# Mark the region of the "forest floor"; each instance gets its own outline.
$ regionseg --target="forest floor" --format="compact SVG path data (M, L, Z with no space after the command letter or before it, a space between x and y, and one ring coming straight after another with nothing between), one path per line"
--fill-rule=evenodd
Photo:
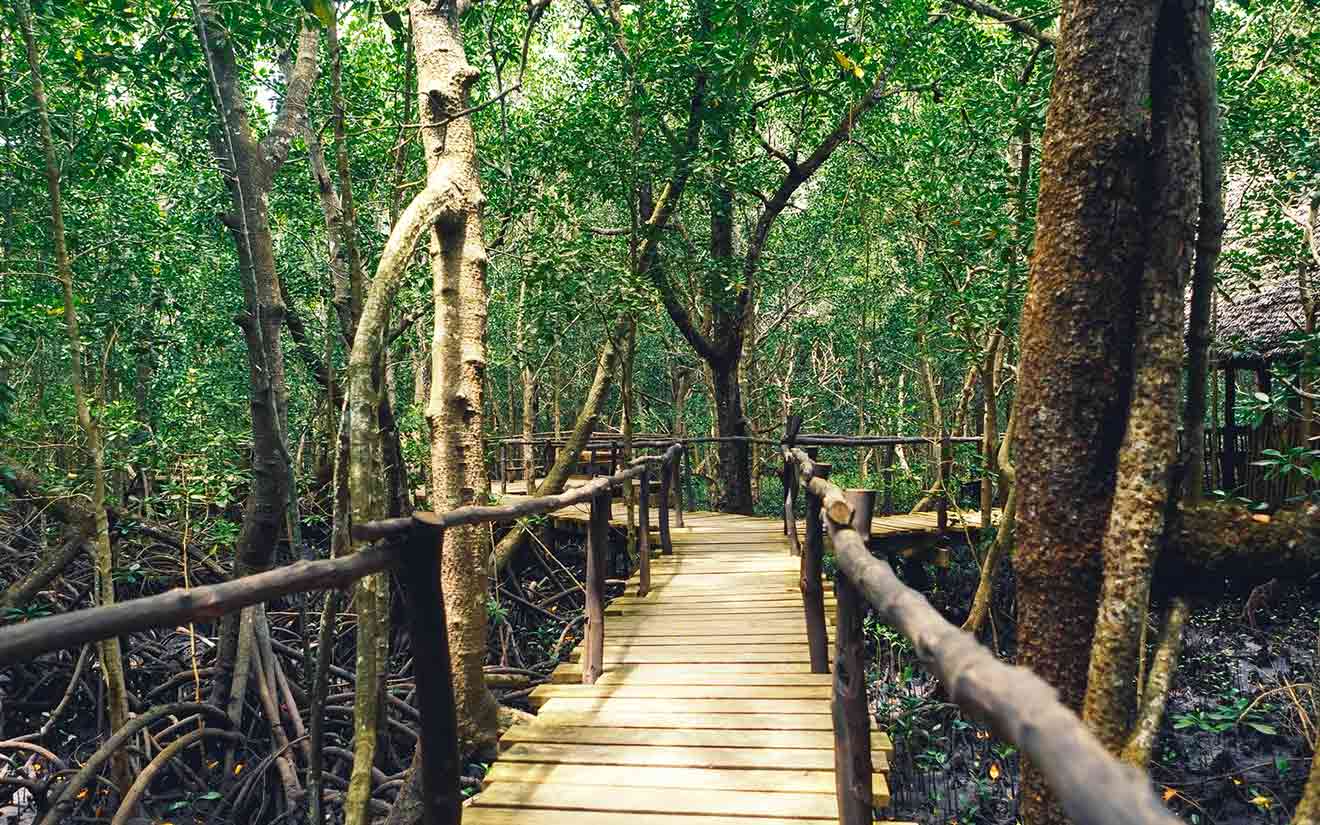
M1313 584L1281 585L1251 619L1246 612L1248 592L1211 594L1193 601L1182 657L1173 683L1151 769L1157 791L1182 818L1194 825L1271 825L1289 822L1309 772L1320 702L1312 687L1318 683L1317 628L1320 617L1320 588ZM932 823L1012 823L1016 821L1019 763L1017 753L946 702L934 680L920 668L905 640L874 621L867 629L875 654L870 694L882 729L889 730L895 743L890 782L894 801L884 818ZM936 570L926 595L951 621L962 622L976 584L976 570L965 546L954 550L955 561L949 570ZM1014 646L1011 572L1003 571L998 582L993 629L982 633L984 641L997 642L1000 655L1011 661Z

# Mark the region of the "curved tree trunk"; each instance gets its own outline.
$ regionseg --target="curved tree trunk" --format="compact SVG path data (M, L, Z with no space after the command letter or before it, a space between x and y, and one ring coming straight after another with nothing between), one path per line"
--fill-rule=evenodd
M431 265L436 303L432 349L432 389L426 412L431 431L432 503L438 511L485 500L488 490L482 447L482 405L486 362L486 252L480 222L485 199L480 188L475 137L468 117L450 118L467 108L469 86L478 74L465 60L457 0L436 3L415 0L410 4L422 121L440 124L421 129L429 176L446 173L457 201L452 213L433 226ZM488 627L485 603L490 581L488 531L479 525L447 530L444 545L442 576L462 750L493 750L497 733L497 705L483 678Z

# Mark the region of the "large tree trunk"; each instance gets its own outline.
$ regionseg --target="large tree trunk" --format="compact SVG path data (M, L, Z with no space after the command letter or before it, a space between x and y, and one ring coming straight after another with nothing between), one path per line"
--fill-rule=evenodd
M1043 146L1036 252L1024 316L1020 389L1018 603L1020 660L1059 687L1063 699L1076 708L1084 692L1084 715L1100 739L1117 754L1130 736L1136 706L1139 657L1154 562L1163 548L1173 508L1185 290L1193 247L1211 267L1220 226L1194 226L1199 202L1219 195L1200 191L1204 143L1218 140L1203 118L1211 100L1207 4L1081 1L1065 6L1055 83ZM1032 823L1064 821L1035 766L1026 764L1023 776L1023 818ZM1142 712L1146 720L1159 718L1161 699ZM1103 585L1095 564L1103 559Z
M711 364L712 385L716 415L716 435L722 438L736 438L741 440L719 442L718 448L719 458L716 509L725 512L751 514L752 508L750 444L745 440L748 433L743 407L740 383L738 379L739 357L734 358Z
M1022 322L1016 458L1018 493L1016 572L1020 662L1058 688L1062 702L1081 708L1100 584L1100 548L1108 516L1131 383L1130 347L1135 286L1143 263L1142 205L1147 196L1141 161L1145 160L1151 54L1157 6L1143 1L1075 0L1065 6L1056 72L1044 137L1035 254ZM1066 821L1037 766L1024 763L1021 811L1028 825Z
M1133 359L1133 385L1125 435L1119 453L1115 492L1103 541L1103 583L1091 654L1083 716L1101 741L1117 755L1127 739L1136 708L1137 660L1147 614L1152 564L1164 542L1172 469L1178 457L1177 433L1183 358L1184 298L1194 245L1199 186L1197 121L1189 34L1181 4L1166 3L1157 26L1151 83L1152 114L1150 186L1154 193L1147 216L1147 256L1139 287Z
M413 0L410 4L422 121L440 124L423 128L422 135L429 177L445 174L457 202L451 214L436 223L431 235L431 265L436 303L432 349L432 390L426 413L431 429L432 503L438 511L483 501L488 491L482 448L482 400L486 362L486 252L480 223L484 199L480 186L475 138L469 118L449 119L467 108L469 86L478 74L466 61L456 0L437 3ZM493 750L497 733L497 703L483 680L487 635L486 597L490 580L488 537L484 527L472 526L447 530L444 541L442 575L461 741L464 751Z

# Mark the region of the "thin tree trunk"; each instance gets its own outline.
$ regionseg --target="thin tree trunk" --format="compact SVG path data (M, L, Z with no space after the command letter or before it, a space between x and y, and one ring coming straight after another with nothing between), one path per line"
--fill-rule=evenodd
M232 212L220 217L234 238L244 293L245 311L236 319L244 334L248 356L249 402L252 420L252 470L253 480L235 553L234 572L239 576L268 569L285 522L291 486L291 468L286 438L285 365L281 334L285 313L268 215L268 196L275 176L288 155L295 130L305 116L306 101L317 74L318 33L304 26L300 32L296 62L289 74L285 98L267 135L258 142L251 129L230 32L215 17L209 0L196 0L194 21L203 52L218 120L210 139L221 174L230 193ZM222 619L217 658L219 672L211 699L218 704L226 704L231 687L243 693L246 684L225 678L233 668L238 642L238 615Z
M625 323L619 323L612 331L601 347L593 380L573 428L564 444L559 450L554 463L547 471L545 477L530 494L537 496L561 493L577 462L578 456L594 430L614 376L627 328ZM495 573L501 572L522 546L528 534L522 525L516 525L501 540L493 551Z
M83 347L74 297L73 272L66 240L61 191L61 171L56 154L40 61L28 0L15 0L15 9L25 46L31 77L33 101L37 112L48 190L52 240L58 275L62 286L65 320L70 352L70 380L74 398L77 421L84 433L92 467L92 529L95 566L95 600L101 607L114 604L113 560L106 503L106 477L104 449L99 427L92 417L84 382ZM115 734L128 720L128 700L119 637L111 637L98 643L102 677L107 687L106 704L110 734ZM120 749L113 758L112 769L115 783L123 793L131 784L133 776L128 754Z

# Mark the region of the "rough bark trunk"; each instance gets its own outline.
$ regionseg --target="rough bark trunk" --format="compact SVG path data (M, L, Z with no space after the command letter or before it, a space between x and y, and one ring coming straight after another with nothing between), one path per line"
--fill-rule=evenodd
M717 500L714 507L723 512L751 514L752 510L750 444L745 440L718 442ZM716 417L716 435L722 438L734 437L744 439L748 436L739 379L739 357L711 364L711 375Z
M1035 253L1022 324L1017 444L1018 494L1016 573L1020 663L1029 667L1058 689L1065 705L1079 709L1086 689L1086 671L1100 585L1099 560L1130 391L1132 307L1144 258L1142 207L1145 197L1146 122L1156 5L1148 0L1125 2L1077 0L1064 7L1055 76L1043 142ZM1022 780L1022 816L1029 825L1066 821L1037 766L1026 760Z
M1118 756L1129 735L1135 711L1139 645L1146 620L1152 564L1162 546L1171 496L1172 470L1178 458L1177 428L1182 374L1185 290L1195 241L1195 220L1200 188L1195 87L1187 17L1180 4L1166 3L1157 24L1151 75L1151 195L1146 222L1146 259L1138 291L1131 398L1125 434L1120 448L1114 493L1102 545L1103 582L1090 658L1083 717L1103 744Z

